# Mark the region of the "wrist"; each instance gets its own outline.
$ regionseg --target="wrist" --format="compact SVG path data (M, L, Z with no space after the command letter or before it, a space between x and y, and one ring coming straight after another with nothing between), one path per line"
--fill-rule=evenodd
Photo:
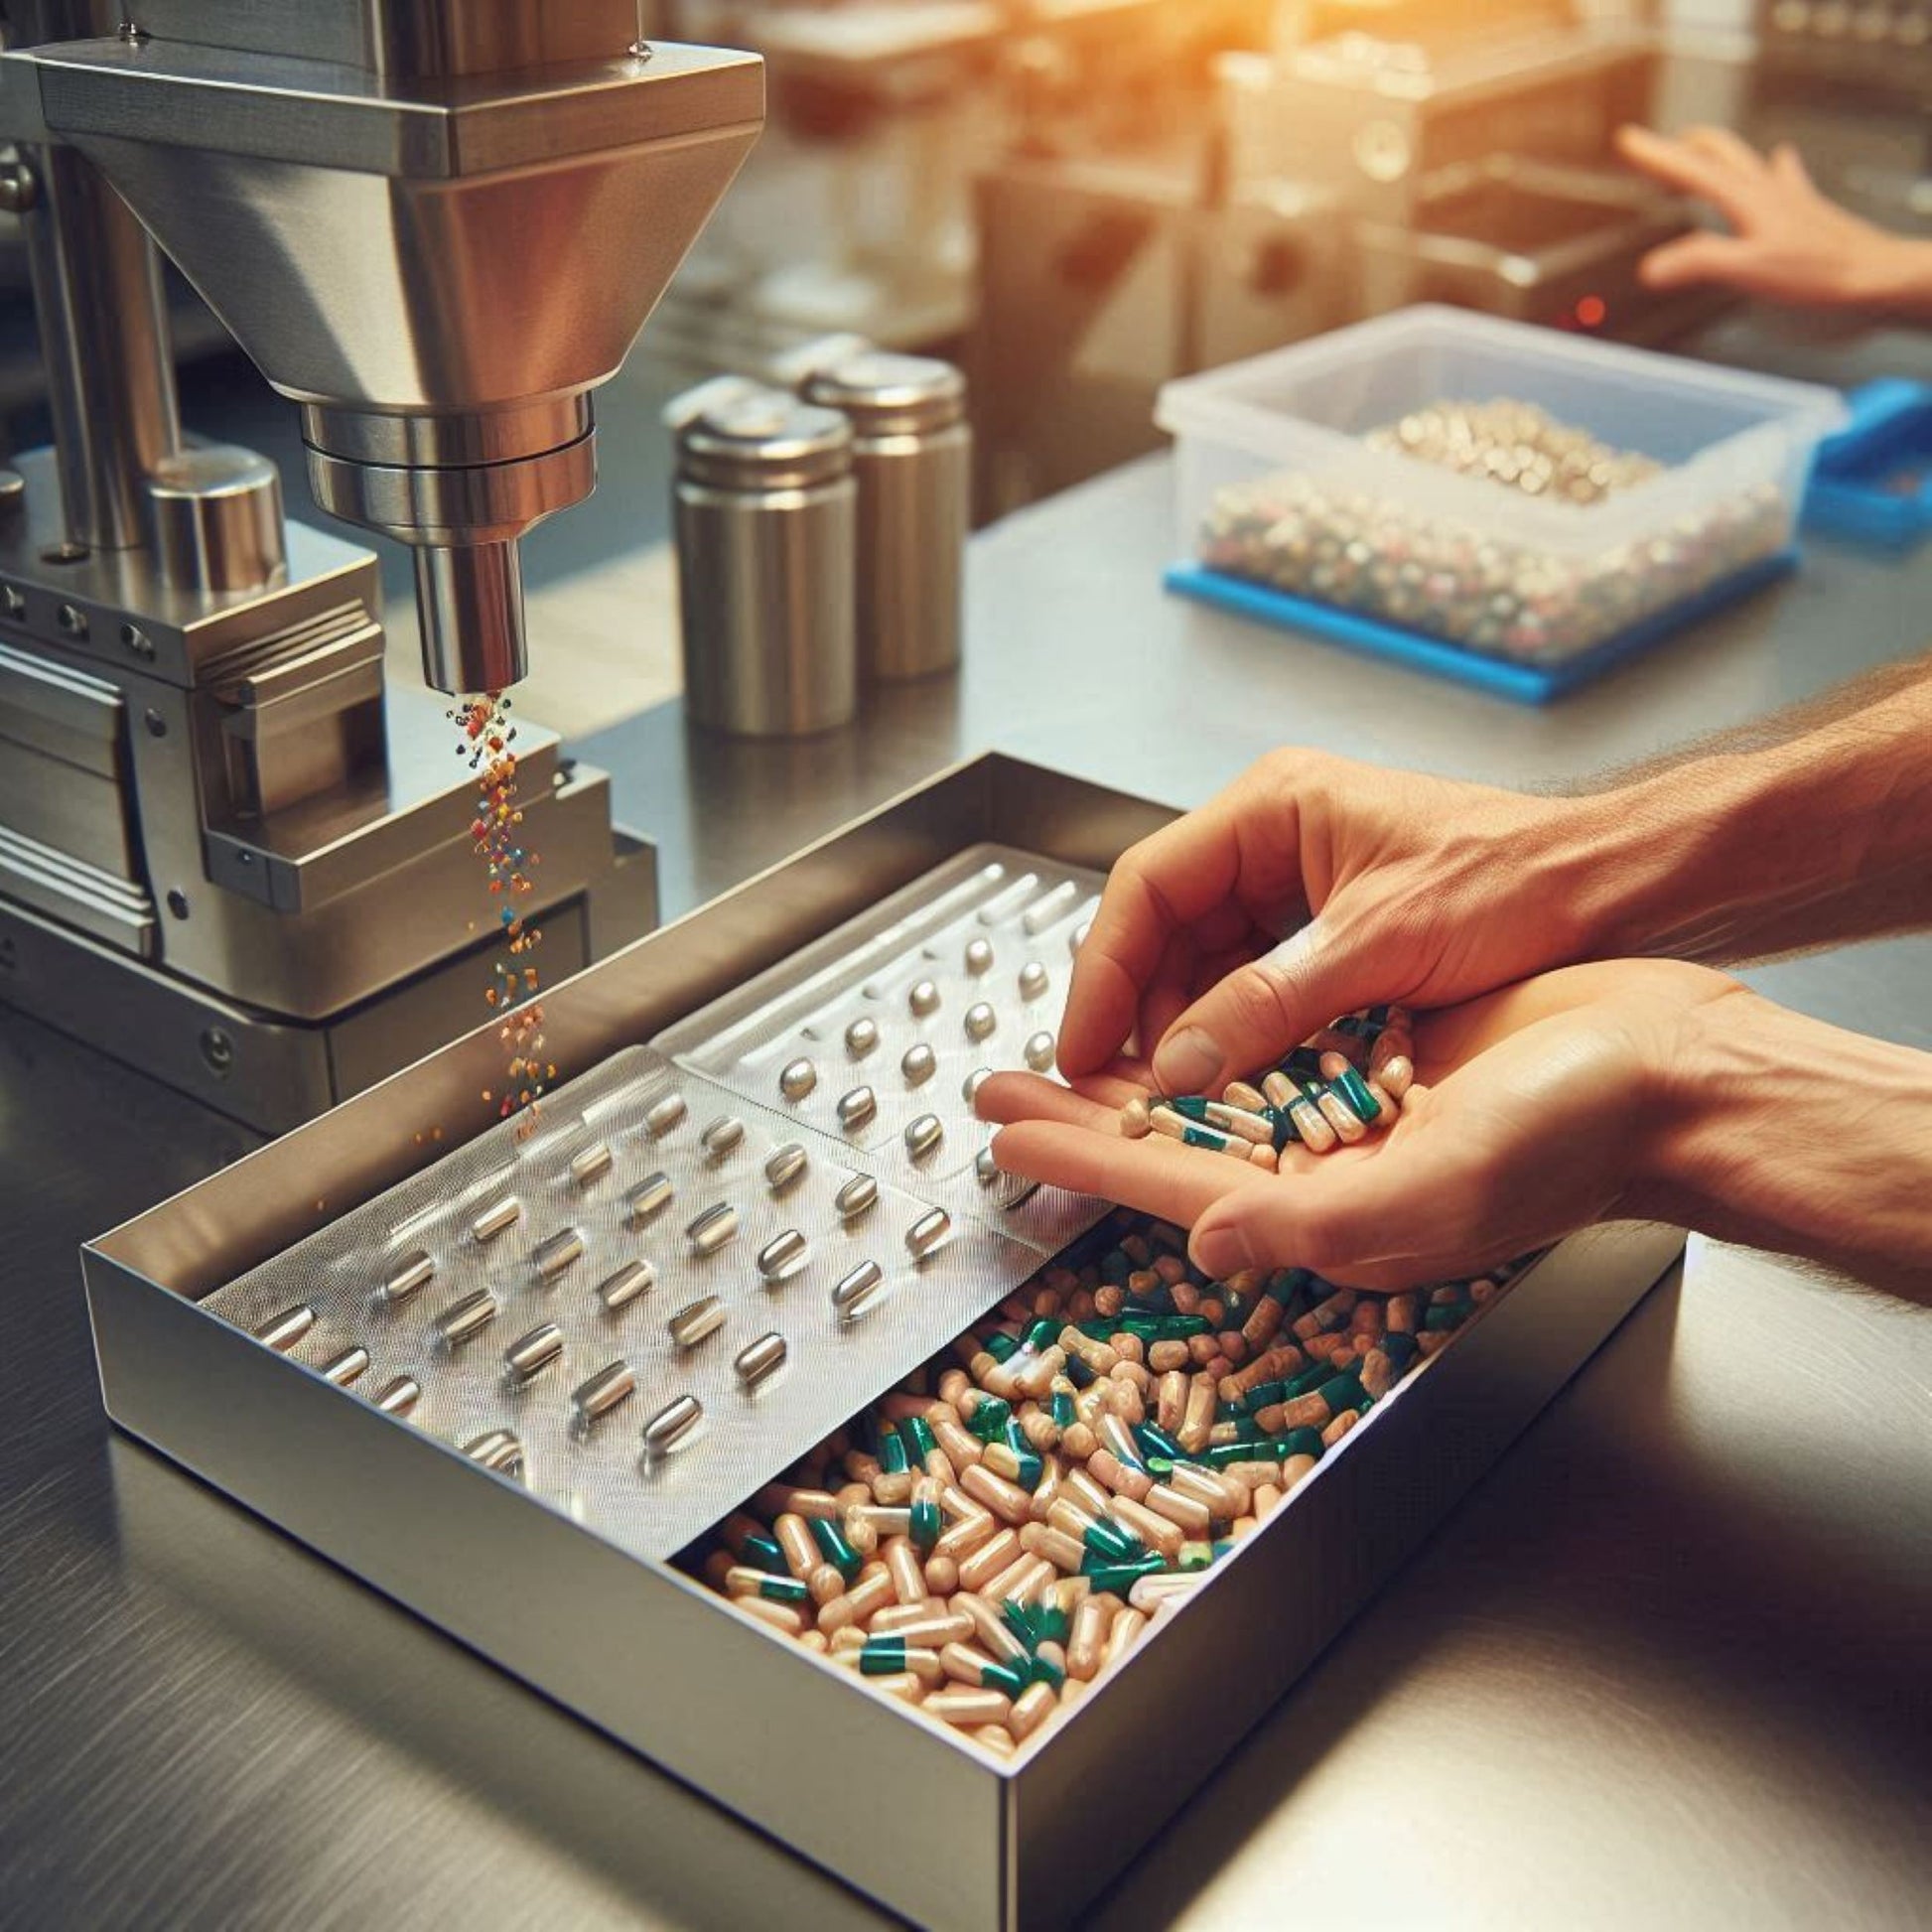
M1665 937L1683 926L1696 899L1702 848L1710 844L1710 825L1658 780L1638 780L1609 790L1564 800L1545 853L1541 881L1547 916L1559 926L1566 958L1577 961L1644 957L1671 950Z
M1843 304L1877 316L1920 317L1932 314L1932 242L1875 230L1872 244L1849 270L1842 296Z
M1735 985L1683 1011L1669 1060L1656 1068L1649 1119L1633 1157L1632 1211L1711 1235L1816 1261L1922 1301L1932 1283L1932 1228L1923 1207L1932 1183L1932 1055L1839 1029L1797 1014Z

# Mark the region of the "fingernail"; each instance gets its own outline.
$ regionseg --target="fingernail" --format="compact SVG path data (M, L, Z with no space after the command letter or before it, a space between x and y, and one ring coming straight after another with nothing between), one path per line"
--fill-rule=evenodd
M1189 1028L1161 1042L1154 1057L1153 1070L1163 1092L1172 1095L1188 1095L1202 1091L1219 1071L1224 1061L1223 1051L1211 1035L1197 1028Z
M1191 1245L1193 1259L1201 1270L1218 1281L1259 1265L1246 1232L1238 1225L1197 1232Z

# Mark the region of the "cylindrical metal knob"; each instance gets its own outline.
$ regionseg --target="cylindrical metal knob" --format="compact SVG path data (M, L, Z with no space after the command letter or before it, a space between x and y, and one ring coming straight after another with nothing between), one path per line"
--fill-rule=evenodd
M854 425L854 471L858 483L857 617L861 670L871 678L903 679L949 670L959 661L962 624L963 559L970 507L971 436L965 418L966 385L959 370L940 360L868 349L820 367L805 380L802 392L809 401L842 411Z
M688 418L679 430L675 497L687 709L694 722L741 735L770 737L821 732L849 723L857 708L857 655L854 620L856 488L852 476L852 431L844 417L775 390L734 394Z
M160 573L170 587L187 591L248 591L262 588L287 566L279 474L273 464L250 451L230 446L202 446L185 449L159 462L148 480Z
M515 540L449 546L418 545L413 551L425 682L433 689L454 696L492 694L516 684L528 673L519 548Z

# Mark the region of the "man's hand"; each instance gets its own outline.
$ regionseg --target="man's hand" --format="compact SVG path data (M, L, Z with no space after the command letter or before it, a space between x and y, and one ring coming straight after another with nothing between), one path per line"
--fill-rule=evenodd
M1390 1133L1321 1157L1291 1147L1275 1175L1160 1137L1132 1141L1119 1133L1119 1104L1139 1089L1111 1074L1071 1091L1027 1074L998 1074L979 1091L981 1116L1006 1123L993 1148L1002 1169L1133 1205L1190 1227L1195 1262L1217 1278L1250 1267L1306 1266L1346 1285L1388 1291L1482 1271L1596 1221L1647 1215L1680 1121L1673 1070L1684 1063L1696 1014L1741 992L1732 980L1709 969L1673 962L1632 961L1586 965L1547 975L1454 1010L1417 1017L1417 1078Z
M1173 1094L1208 1091L1273 1061L1339 1013L1379 1001L1443 1007L1574 959L1580 945L1567 917L1575 876L1590 863L1594 839L1581 805L1380 769L1310 752L1284 752L1265 759L1214 800L1130 850L1115 867L1090 932L1077 956L1058 1057L1069 1078L1115 1069Z
M1878 312L1926 313L1932 302L1932 247L1890 234L1849 212L1818 192L1795 148L1780 145L1767 158L1726 128L1699 127L1673 139L1634 125L1618 131L1617 146L1627 162L1668 186L1708 203L1726 219L1733 233L1697 232L1654 249L1640 265L1644 283L1662 292L1710 282L1785 304Z

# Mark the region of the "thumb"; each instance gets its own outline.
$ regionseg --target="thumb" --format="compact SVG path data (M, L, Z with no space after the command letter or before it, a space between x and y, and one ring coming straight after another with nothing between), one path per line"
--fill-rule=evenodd
M1745 246L1738 238L1700 230L1657 247L1643 257L1638 270L1645 285L1653 290L1669 291L1706 283L1729 283L1737 281Z
M1352 1007L1394 997L1406 989L1381 984L1356 945L1333 939L1318 916L1270 952L1227 975L1174 1020L1154 1050L1152 1066L1157 1085L1168 1094L1217 1092L1228 1081L1274 1064L1292 1047Z

